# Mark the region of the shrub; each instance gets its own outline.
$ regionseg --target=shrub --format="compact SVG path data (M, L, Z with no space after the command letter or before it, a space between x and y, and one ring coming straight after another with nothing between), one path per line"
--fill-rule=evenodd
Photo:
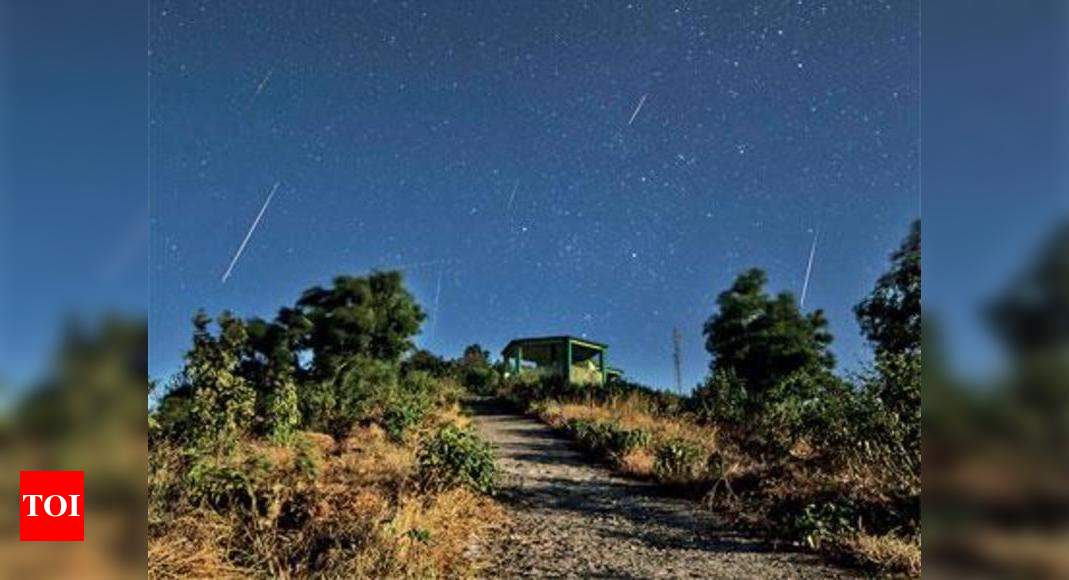
M187 384L191 399L189 414L192 439L196 446L208 450L223 450L231 448L249 428L255 413L256 392L239 371L240 356L246 347L247 335L243 323L225 311L218 319L219 335L215 337L209 330L211 319L200 311L194 318L194 346L187 352L182 381Z
M398 366L390 362L362 357L356 357L349 360L334 378L310 384L301 400L302 413L305 423L310 429L327 432L339 440L344 439L356 424L373 419L383 408L383 398L392 395L397 387L398 379Z
M270 385L271 389L265 398L265 416L263 420L266 432L270 440L279 444L285 444L291 442L300 422L300 413L298 405L298 396L296 384L291 377L279 377Z
M835 538L839 538L853 533L857 531L856 523L858 519L857 510L846 501L830 502L810 503L801 510L795 510L794 515L787 521L787 531L792 537L799 538L807 545L812 548L819 548L822 543Z
M612 433L612 437L610 446L613 452L622 456L627 454L635 450L648 447L652 440L652 433L643 429L629 429L616 428Z
M188 497L195 503L203 502L217 509L243 508L251 510L255 508L255 480L260 472L266 470L267 464L260 458L243 462L235 462L210 458L201 458L194 461L185 475Z
M627 430L612 422L588 420L584 419L573 419L564 424L564 431L581 446L587 450L598 454L622 456L634 450L648 446L652 439L652 434L648 431L640 429Z
M702 447L684 439L674 438L664 442L656 447L654 471L659 480L680 482L693 480L699 478L704 468L706 461L705 453Z
M708 423L717 423L740 424L744 422L747 416L748 394L744 384L736 377L734 372L730 370L717 370L706 382L695 390L688 402L688 406L695 414L699 420Z
M445 489L460 486L464 486L481 493L490 493L493 489L496 470L492 446L483 440L472 430L460 428L454 425L448 425L440 430L421 447L418 456L419 472L420 478L425 486L438 489Z
M428 406L425 401L417 397L396 397L387 404L381 419L382 426L393 441L402 441L406 433L421 422L428 412Z
M494 393L498 387L499 380L500 378L496 370L488 366L474 366L466 369L463 376L464 386L468 388L471 392L481 395L489 395Z

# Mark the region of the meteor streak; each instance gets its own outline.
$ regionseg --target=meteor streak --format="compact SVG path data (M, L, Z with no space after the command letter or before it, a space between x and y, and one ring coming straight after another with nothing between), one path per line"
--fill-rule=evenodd
M246 246L264 214L276 191L281 182L276 182L273 186L267 198L253 222L243 240L232 259L221 279L221 283L225 284L238 260L242 254Z
M440 268L438 274L433 304L432 323L430 336L435 336L438 321L439 303L441 290L442 276L443 271Z
M254 93L250 99L248 106L252 107L251 106L255 101L257 97L261 94L269 81L273 73L273 69L268 71L268 72L258 85Z
M799 307L803 309L811 274L817 242L819 235L819 229L814 232L814 237L809 255L805 276L804 282L801 294Z
M627 125L630 126L633 122L639 113L648 95L649 94L644 94L641 98L632 115Z
M517 179L508 200L506 209L506 213L510 213L513 202L517 192L519 183L519 179Z

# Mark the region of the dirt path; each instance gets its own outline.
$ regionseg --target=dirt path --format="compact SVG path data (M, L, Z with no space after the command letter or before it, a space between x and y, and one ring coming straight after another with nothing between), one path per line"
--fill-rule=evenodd
M511 523L490 549L494 576L604 577L619 578L821 578L849 576L845 572L823 564L814 556L772 551L755 540L731 531L689 500L659 496L653 485L613 476L608 469L591 463L549 428L532 419L517 415L493 401L472 401L469 406L473 420L484 436L496 445L502 474L500 498L510 512Z

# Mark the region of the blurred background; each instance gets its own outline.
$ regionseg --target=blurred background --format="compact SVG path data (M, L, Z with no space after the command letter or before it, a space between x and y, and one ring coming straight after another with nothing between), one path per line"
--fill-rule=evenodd
M1069 10L1064 2L982 2L929 2L922 5L922 179L924 234L923 316L926 327L923 396L923 532L925 573L932 576L977 576L1063 577L1069 574L1069 463L1066 456L1069 432L1069 200L1067 193L1066 137Z
M1069 461L1069 198L1067 194L1066 133L1069 12L1061 1L928 2L922 5L922 170L926 346L924 398L924 532L926 572L932 576L991 575L1059 576L1069 574ZM85 544L19 544L14 500L0 507L0 552L6 576L143 576L146 360L145 314L148 295L148 62L146 2L0 1L0 403L0 485L8 498L15 497L19 469L85 469L88 517Z
M9 499L0 504L0 574L13 577L136 577L145 575L146 366L147 240L147 3L109 0L101 2L0 0L0 358L0 494ZM17 501L19 470L74 469L86 471L86 540L83 544L19 543Z

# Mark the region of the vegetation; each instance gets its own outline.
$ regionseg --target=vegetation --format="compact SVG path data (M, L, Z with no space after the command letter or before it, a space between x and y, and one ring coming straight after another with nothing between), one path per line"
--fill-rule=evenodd
M480 565L465 552L469 542L498 517L499 508L484 495L493 491L493 451L464 425L455 405L461 385L423 358L404 360L424 315L396 273L375 273L367 277L338 277L330 289L316 287L304 292L293 308L282 308L274 321L242 320L225 311L214 322L203 312L194 317L193 343L182 368L150 414L149 531L150 576L206 575L379 577L467 575Z
M463 429L453 425L448 425L437 432L421 449L418 456L420 475L425 485L434 488L443 489L464 486L481 493L490 493L493 489L495 473L494 457L492 448L470 429Z
M859 563L879 572L919 574L920 566L920 251L920 224L915 222L901 247L891 255L891 267L855 310L863 333L870 339L875 356L872 368L847 379L835 374L826 317L821 311L801 313L792 294L767 295L765 274L756 268L745 272L717 300L717 310L703 326L711 359L709 378L686 399L625 382L590 388L519 376L503 382L498 392L573 438L582 447L632 475L657 480L689 495L702 496L711 507L735 516L738 523L765 530L773 539L785 540Z
M827 320L821 311L802 313L791 293L768 294L763 271L747 270L721 295L703 329L711 359L709 377L686 398L620 379L595 387L524 374L507 378L482 347L473 343L454 361L412 347L424 315L396 272L337 278L330 288L313 287L271 321L241 319L226 311L213 320L201 312L193 320L193 347L150 415L150 573L167 577L207 571L220 575L431 576L472 574L478 568L464 547L495 519L493 450L458 415L456 403L462 391L508 399L573 439L580 448L624 473L658 482L735 518L740 525L765 530L769 537L849 559L880 572L919 574L920 413L920 223L891 257L891 267L855 310L862 331L873 347L872 367L850 378L836 375ZM1001 314L1020 321L1021 316L1007 304Z

